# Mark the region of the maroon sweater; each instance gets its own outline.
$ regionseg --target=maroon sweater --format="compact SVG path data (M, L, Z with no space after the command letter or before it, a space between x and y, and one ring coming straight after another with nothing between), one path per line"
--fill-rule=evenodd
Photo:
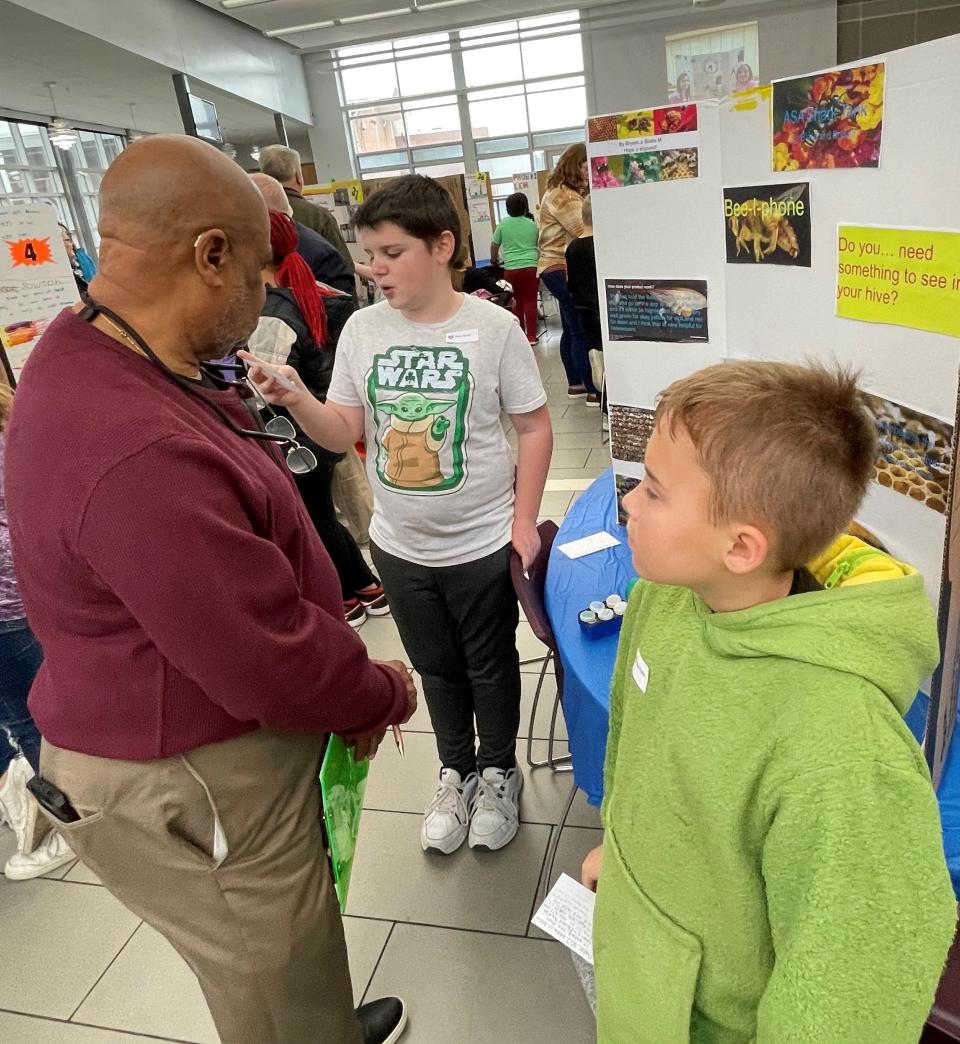
M344 622L338 578L285 468L273 448L233 434L214 412L172 383L148 361L66 310L50 326L25 366L7 439L6 488L14 557L28 616L46 654L28 703L41 733L55 745L93 755L134 761L166 757L263 727L292 731L362 733L397 723L407 710L403 683L394 671L370 663L360 637ZM202 390L247 429L253 421L236 390Z

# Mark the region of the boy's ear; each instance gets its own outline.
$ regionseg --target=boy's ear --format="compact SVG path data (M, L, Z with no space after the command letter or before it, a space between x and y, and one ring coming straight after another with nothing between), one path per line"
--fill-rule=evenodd
M730 527L729 535L730 539L724 554L724 564L729 571L736 575L745 575L757 570L768 561L770 553L770 541L766 534L758 527L748 524L737 524Z
M448 230L444 230L436 239L433 244L433 251L437 260L442 264L448 264L452 261L455 248L455 238L453 233Z

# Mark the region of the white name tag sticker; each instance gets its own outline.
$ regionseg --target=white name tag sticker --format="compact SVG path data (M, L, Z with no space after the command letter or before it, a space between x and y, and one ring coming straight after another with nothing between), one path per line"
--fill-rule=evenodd
M633 679L641 691L645 693L646 691L649 679L649 668L642 656L639 649L636 654L636 658L632 670Z
M469 330L447 332L445 339L447 344L475 343L479 341L479 329L471 329Z

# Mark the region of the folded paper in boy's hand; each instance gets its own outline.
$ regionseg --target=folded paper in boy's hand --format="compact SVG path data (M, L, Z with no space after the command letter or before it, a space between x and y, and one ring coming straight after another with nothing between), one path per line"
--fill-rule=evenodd
M532 923L562 943L592 965L593 961L593 922L595 894L565 874L562 874L532 919Z

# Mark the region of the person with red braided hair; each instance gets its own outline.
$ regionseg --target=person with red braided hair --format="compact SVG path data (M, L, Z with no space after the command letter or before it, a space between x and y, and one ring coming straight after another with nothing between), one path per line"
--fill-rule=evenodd
M324 402L333 372L335 349L343 325L356 308L351 296L316 281L309 266L298 252L298 230L292 219L280 211L270 210L272 263L264 272L266 299L258 326L249 341L249 350L266 363L290 365L296 370L312 395ZM390 610L380 582L370 569L354 539L337 518L332 493L333 468L343 455L330 453L299 430L298 439L314 451L319 464L313 471L294 477L305 506L335 566L341 583L345 620L357 629L368 616L385 616ZM275 412L287 415L281 406Z

